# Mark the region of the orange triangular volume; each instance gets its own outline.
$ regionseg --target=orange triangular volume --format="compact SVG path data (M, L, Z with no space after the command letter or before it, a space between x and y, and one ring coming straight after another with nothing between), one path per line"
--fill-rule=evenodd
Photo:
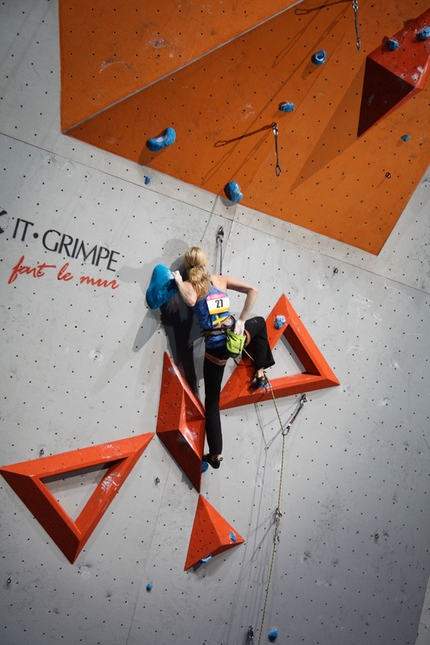
M189 479L198 492L200 490L202 467L202 461L205 433L205 415L204 408L201 402L194 394L166 352L165 352L156 432L160 439Z
M154 435L154 432L117 441L7 466L0 468L0 473L61 550L70 562L74 562L111 502ZM77 519L73 521L45 484L44 480L54 476L69 473L76 473L82 470L104 464L108 465L106 473L98 485Z
M282 295L266 322L267 326L269 344L272 350L283 335L286 339L302 364L305 371L301 374L274 379L270 381L274 396L278 398L339 385L339 382L286 297ZM254 373L254 367L251 359L245 355L243 359L234 371L222 390L220 400L220 408L224 409L271 399L272 395L269 389L250 390L250 386ZM279 329L275 329L274 322L277 316L284 316L287 322Z
M244 540L209 503L209 502L199 495L198 502L184 570L196 565L203 559L216 556L222 552L244 542Z
M428 76L430 72L430 44L428 40L420 40L417 35L430 23L430 8L415 20L409 21L390 41L397 43L397 48L391 50L387 43L382 44L367 56L358 129L357 135L360 136L370 128L424 88Z

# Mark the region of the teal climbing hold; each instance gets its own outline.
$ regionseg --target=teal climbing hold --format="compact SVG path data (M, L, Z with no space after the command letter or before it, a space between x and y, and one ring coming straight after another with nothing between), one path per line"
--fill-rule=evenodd
M225 193L227 197L232 203L236 203L240 201L243 197L243 195L237 182L233 181L228 183L227 183L224 189Z
M282 327L286 322L286 317L282 315L277 315L275 319L274 326L277 329L281 329Z
M389 38L387 42L387 47L390 51L394 51L398 49L399 45L398 41L396 39L392 38Z
M146 143L148 149L154 152L161 150L171 145L175 142L176 138L176 133L174 129L169 127L161 133L158 137L150 138Z
M314 64L318 66L323 64L326 60L326 53L324 50L320 50L312 55L312 59L311 59Z
M177 293L178 289L176 282L172 273L169 268L161 264L157 264L154 269L151 277L150 284L146 292L146 299L147 303L151 309L156 309L167 303L174 294Z
M424 41L430 38L430 27L428 26L427 26L418 33L417 34L417 39L421 41Z
M278 109L281 111L286 112L290 112L294 111L295 107L295 104L292 102L283 102L279 104Z
M213 555L208 555L208 556L201 559L200 562L201 563L203 564L207 563L211 560L212 556Z

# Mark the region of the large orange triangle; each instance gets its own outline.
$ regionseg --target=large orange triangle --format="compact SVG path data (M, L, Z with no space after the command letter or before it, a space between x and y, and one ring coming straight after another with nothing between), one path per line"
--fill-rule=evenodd
M339 382L285 295L282 295L266 321L269 344L272 350L283 335L286 339L302 364L305 371L301 374L281 377L270 381L274 396L278 398L339 385ZM242 360L236 368L222 390L220 400L220 408L224 409L271 399L272 395L269 389L250 390L250 386L255 371L252 360L244 354ZM277 316L284 316L286 321L282 328L276 329L274 323Z
M202 559L220 554L222 552L244 542L244 540L209 503L200 494L198 502L186 560L184 568L185 570L198 564Z
M153 437L154 433L145 434L91 447L1 467L0 473L53 540L70 562L74 562L95 528L137 461ZM72 520L43 481L50 477L78 471L104 464L108 466L105 474L76 520Z
M397 43L397 48L391 50L387 43L381 44L367 56L357 136L360 136L370 128L424 88L427 79L430 73L430 42L426 39L419 40L418 34L430 23L430 8L414 20L410 20L392 37L391 42Z
M196 489L199 492L202 472L202 459L205 435L205 413L203 404L194 394L167 353L165 352L156 432L159 437Z

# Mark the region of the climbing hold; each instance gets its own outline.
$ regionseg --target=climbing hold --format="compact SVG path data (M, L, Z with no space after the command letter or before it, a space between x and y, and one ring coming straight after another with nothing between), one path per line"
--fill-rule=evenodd
M285 316L279 315L277 315L275 319L274 325L275 329L281 329L282 327L286 322L286 320Z
M206 557L201 559L200 562L204 564L205 563L209 562L211 560L212 556L213 555L210 555Z
M146 293L146 299L148 304L151 309L157 309L167 302L178 290L173 274L168 267L161 264L155 266L152 274L150 284Z
M144 181L145 185L149 184L151 182L151 178L149 176L145 176Z
M273 629L269 632L268 637L270 642L274 642L276 639L278 635L278 631L275 627L275 629Z
M226 195L229 200L233 203L237 203L243 198L243 194L241 193L240 188L237 182L234 181L227 183L224 189Z
M151 583L149 583L146 585L146 589L149 593L152 590L153 586Z
M202 473L206 472L208 470L209 466L209 465L206 461L202 461Z
M161 133L158 137L150 138L146 143L148 149L154 152L162 149L169 146L175 142L176 138L176 133L174 129L169 127Z
M407 141L411 138L410 135L406 134L404 135L402 135L401 138L403 141Z
M419 32L417 34L417 39L421 41L427 40L430 36L430 27L428 26L427 26Z
M326 53L324 50L320 50L312 55L312 62L316 65L322 65L326 60Z
M229 536L232 541L236 543L237 539L237 538L234 532L232 531L231 531Z
M279 104L278 109L281 111L286 112L290 112L294 111L295 107L295 104L292 102L283 102Z
M395 51L399 46L399 44L397 40L393 38L389 38L387 42L387 48L391 51Z

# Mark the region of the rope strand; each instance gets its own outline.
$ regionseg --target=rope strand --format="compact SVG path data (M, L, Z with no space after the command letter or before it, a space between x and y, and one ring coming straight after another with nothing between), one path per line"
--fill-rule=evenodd
M278 502L275 514L275 527L273 544L271 560L266 590L263 611L259 633L258 645L260 645L262 636L268 601L273 572L277 546L280 540L279 535L280 521L282 514L280 510L281 506L283 482L285 455L285 442L291 427L307 400L306 394L303 394L295 411L286 425L285 431L270 381L267 379L274 404L280 425L282 433L281 466L280 473L280 480L278 494Z

